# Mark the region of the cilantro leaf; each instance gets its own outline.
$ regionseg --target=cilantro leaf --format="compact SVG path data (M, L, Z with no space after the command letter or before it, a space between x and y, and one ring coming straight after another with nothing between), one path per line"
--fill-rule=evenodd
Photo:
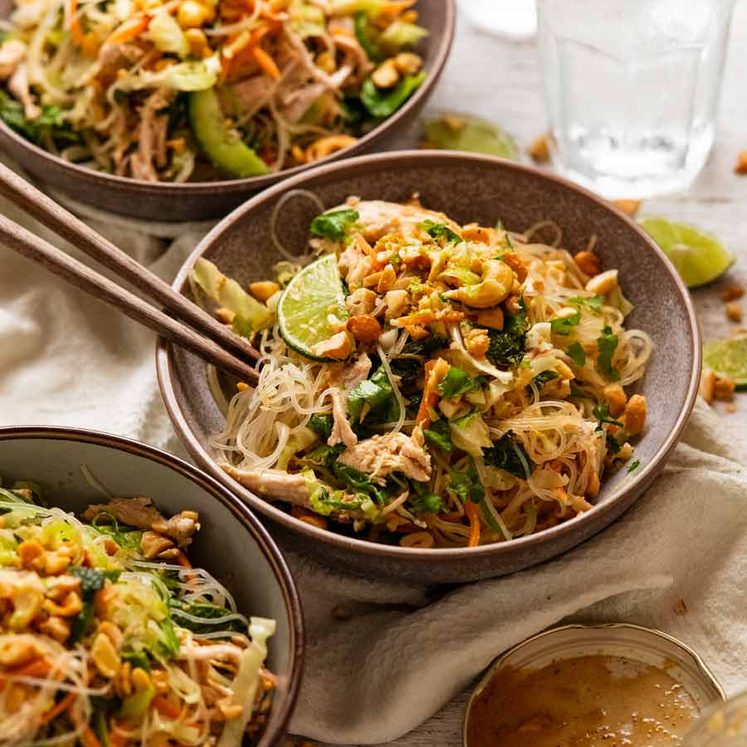
M641 463L642 462L638 459L637 459L632 462L628 468L628 473L632 473L633 472L640 467Z
M437 240L444 238L448 242L460 243L462 240L460 236L445 224L438 223L430 219L426 219L421 223L421 227L425 229L428 235Z
M360 422L364 406L368 403L371 414L386 418L389 414L396 418L396 412L397 405L391 385L384 369L380 366L369 379L362 381L351 390L348 397L348 412L354 422Z
M578 306L586 306L596 311L600 311L606 299L603 295L598 295L591 298L577 297L568 298L568 303Z
M549 370L547 370L540 373L533 378L532 383L541 391L544 385L550 381L557 379L559 376L557 372ZM528 392L531 392L531 384L526 387Z
M620 427L624 427L622 422L611 417L609 413L609 404L605 403L596 405L593 409L593 416L599 421L600 425L604 423Z
M607 378L613 381L617 381L621 378L619 372L613 367L612 362L619 341L617 335L613 334L611 327L605 325L602 334L597 340L598 355L597 360L600 369Z
M359 214L356 210L350 209L341 209L335 211L324 213L314 218L310 225L310 231L312 235L338 241L345 239L348 233L351 228L359 218Z
M409 502L414 511L418 513L424 513L437 514L444 510L445 504L443 500L440 496L429 491L423 491L410 498Z
M564 336L569 335L574 327L579 325L581 318L581 312L577 311L572 315L565 317L551 320L551 331L556 334Z
M471 501L478 503L482 500L485 495L485 491L480 481L474 462L471 462L470 467L465 471L461 471L453 468L449 473L447 485L447 489L460 500L464 503Z
M522 479L528 479L534 469L535 465L528 455L522 443L514 439L512 433L508 432L495 442L493 447L483 450L483 458L486 465L496 467Z
M565 351L576 365L580 367L585 365L586 360L586 355L583 346L579 342L575 342L568 347Z

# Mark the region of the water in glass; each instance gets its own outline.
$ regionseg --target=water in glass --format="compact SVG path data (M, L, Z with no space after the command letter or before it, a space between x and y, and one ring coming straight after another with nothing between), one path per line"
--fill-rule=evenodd
M704 165L714 140L714 121L733 0L539 0L539 46L556 161L563 172L609 197L642 197L685 189Z

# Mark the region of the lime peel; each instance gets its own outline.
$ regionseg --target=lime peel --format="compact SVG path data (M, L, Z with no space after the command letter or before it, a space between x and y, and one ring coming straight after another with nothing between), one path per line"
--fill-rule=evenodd
M710 341L704 345L704 363L706 367L711 369L720 376L735 380L737 390L747 390L747 334L735 337Z
M699 287L715 280L728 270L735 260L735 256L714 237L691 225L673 222L659 217L646 217L639 221L640 226L650 235L673 264L686 285L690 288Z
M333 254L328 254L314 261L294 276L283 292L279 301L277 310L279 331L288 346L305 357L316 361L328 361L333 359L313 354L314 346L329 339L341 329L349 315L345 303L345 298L341 279L337 267L337 257Z

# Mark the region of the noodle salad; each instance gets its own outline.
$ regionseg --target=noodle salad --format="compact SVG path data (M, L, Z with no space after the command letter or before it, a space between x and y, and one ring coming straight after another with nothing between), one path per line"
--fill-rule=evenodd
M274 633L275 621L241 615L230 593L206 571L191 566L184 552L200 526L198 514L187 510L166 520L148 498L115 499L106 504L90 506L81 517L37 504L37 486L21 482L10 490L0 489L0 743L9 746L82 744L86 747L118 747L182 745L234 747L259 741L272 701L275 677L264 668L268 637Z
M254 282L245 290L203 258L192 271L193 292L225 322L252 341L261 353L257 386L242 385L226 406L226 428L211 441L226 472L261 497L290 505L291 514L310 524L370 540L409 547L472 547L530 535L591 509L605 471L632 458L632 440L645 430L646 397L625 390L643 377L653 345L647 333L623 325L632 307L621 292L616 268L603 270L592 247L573 256L558 245L540 243L533 238L553 225L538 225L521 236L498 226L460 225L444 214L423 208L415 198L406 204L349 199L345 205L319 215L311 224L311 254L304 263L280 262L277 281Z
M428 32L418 25L413 0L14 0L16 7L0 33L0 117L16 132L63 159L109 173L141 180L177 182L258 176L321 159L347 146L399 109L426 78L421 57L411 50Z

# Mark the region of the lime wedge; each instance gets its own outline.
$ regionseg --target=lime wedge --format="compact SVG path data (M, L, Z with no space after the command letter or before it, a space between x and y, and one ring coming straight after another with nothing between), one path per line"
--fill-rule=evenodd
M734 256L714 237L690 225L671 222L665 219L656 217L649 217L639 220L640 225L654 240L674 265L686 285L690 288L701 286L714 280L723 274L735 260Z
M438 149L456 150L488 154L514 160L518 159L518 147L513 138L500 128L492 123L472 115L452 113L425 122L426 145Z
M337 267L337 258L333 253L324 256L310 264L295 275L283 292L279 301L277 312L280 334L289 346L302 355L313 360L325 361L331 359L317 356L313 352L313 348L316 344L327 340L339 331L341 325L348 316L348 312L344 302L344 293L341 279Z
M721 376L735 380L738 389L742 390L747 389L747 335L708 342L704 347L704 364Z

